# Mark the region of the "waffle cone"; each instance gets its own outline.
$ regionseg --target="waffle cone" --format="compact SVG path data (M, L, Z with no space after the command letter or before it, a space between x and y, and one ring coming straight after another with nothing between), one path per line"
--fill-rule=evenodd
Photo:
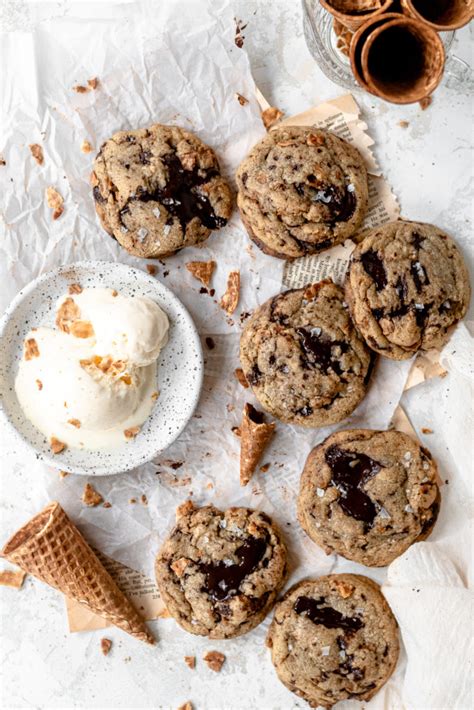
M119 588L80 533L57 502L52 502L11 537L2 550L1 555L28 573L89 608L92 612L105 618L110 622L140 640L151 644L155 641L148 631L143 620L135 608Z
M243 487L249 482L262 455L274 432L275 423L265 423L263 414L257 411L251 404L247 403L244 408L242 420L240 427L241 448L240 461L240 482Z

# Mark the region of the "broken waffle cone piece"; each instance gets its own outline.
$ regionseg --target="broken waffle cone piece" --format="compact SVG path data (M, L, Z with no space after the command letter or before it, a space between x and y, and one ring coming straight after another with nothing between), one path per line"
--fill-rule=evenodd
M241 448L240 461L240 483L243 487L249 482L262 455L265 449L273 435L275 427L275 423L265 423L264 415L253 407L250 403L246 403L244 408L242 420L240 427Z
M34 517L9 539L1 551L1 555L28 573L89 608L92 612L103 617L116 626L142 641L153 644L154 640L148 631L142 618L108 573L81 534L57 502L52 502L44 510Z

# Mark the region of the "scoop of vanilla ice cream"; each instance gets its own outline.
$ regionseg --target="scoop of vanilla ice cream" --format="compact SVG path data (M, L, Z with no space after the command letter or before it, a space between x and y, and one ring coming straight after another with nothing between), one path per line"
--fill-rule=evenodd
M57 329L43 327L31 330L25 340L25 352L20 362L15 387L18 399L26 416L45 436L57 439L68 446L83 448L114 448L136 434L149 415L157 399L156 380L157 357L167 341L169 324L166 314L153 300L143 297L126 297L109 288L91 288L65 295L58 303L56 323Z
M95 356L89 343L57 330L42 327L29 332L26 340L35 340L35 356L21 360L15 385L17 396L27 418L47 437L54 436L71 446L84 446L88 448L109 447L116 441L123 441L123 429L143 422L150 412L153 405L151 394L154 388L156 364L141 368L132 367L118 372L100 357ZM102 365L107 369L103 372Z
M66 298L72 298L79 308L81 321L91 322L94 332L94 351L99 355L109 355L116 359L125 360L134 365L140 367L149 365L155 361L168 339L169 322L166 313L152 300L145 297L126 297L109 288L84 289L81 293L63 297L58 304L58 309Z

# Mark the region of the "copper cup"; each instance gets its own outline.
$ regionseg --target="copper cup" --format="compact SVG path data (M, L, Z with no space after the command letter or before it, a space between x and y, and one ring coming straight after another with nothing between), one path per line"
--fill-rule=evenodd
M395 0L320 0L320 4L343 25L351 30L355 31L368 20L387 11Z
M350 45L350 58L352 71L356 80L361 87L370 93L373 93L363 74L362 63L362 49L368 37L372 31L391 20L400 18L400 14L392 12L381 16L377 15L366 21L353 35Z
M376 95L392 103L403 104L413 103L429 96L438 85L443 75L445 60L444 46L437 32L422 22L406 16L400 16L378 26L369 33L362 47L361 54L362 73L369 90Z
M402 10L407 15L424 22L437 31L451 31L459 28L467 24L474 16L474 4L473 0L401 0Z

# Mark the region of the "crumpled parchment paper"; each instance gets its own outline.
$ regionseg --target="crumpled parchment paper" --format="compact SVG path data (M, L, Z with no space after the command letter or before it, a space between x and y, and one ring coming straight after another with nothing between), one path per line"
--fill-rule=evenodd
M158 460L127 474L90 480L112 507L87 509L80 500L87 477L69 476L60 480L57 471L36 462L34 455L4 443L4 473L25 495L6 504L5 530L12 531L51 499L58 499L90 541L105 554L152 577L154 554L173 522L175 507L190 496L198 504L261 506L281 524L290 549L292 583L305 576L338 571L358 571L380 581L399 621L408 656L408 664L403 656L394 676L368 707L392 708L429 707L463 707L453 686L456 664L445 662L455 625L448 622L465 603L465 571L457 567L459 520L455 503L462 498L456 480L444 495L443 514L434 541L415 546L386 570L371 570L324 553L303 534L296 521L295 507L299 476L309 450L337 427L308 431L277 423L276 434L261 463L271 463L267 473L258 472L245 489L239 487L239 441L231 431L239 422L244 403L255 399L236 382L240 325L249 311L282 288L283 264L260 253L249 241L236 212L227 227L212 235L201 249L187 249L157 265L159 278L177 294L190 311L202 336L205 356L205 378L201 401L193 418L180 438ZM3 209L0 268L2 308L33 277L60 264L83 259L118 260L143 269L146 263L130 256L102 230L96 217L88 179L94 155L102 142L116 130L158 122L179 124L195 132L217 150L224 172L230 180L239 162L264 132L245 49L236 47L232 3L227 0L206 4L178 1L171 3L142 3L140 12L124 20L122 4L117 5L116 20L97 12L97 22L68 18L42 24L32 33L6 37L3 54L10 67L17 55L23 56L14 77L3 72L2 109L6 119L0 151L7 164L0 168ZM410 364L379 359L367 398L341 427L386 428L402 394ZM218 265L212 285L216 290L215 298L199 293L199 285L184 268L186 261L214 259ZM218 306L230 269L240 269L242 278L241 301L234 317L229 319ZM53 222L44 192L51 184L64 196L64 214ZM268 621L247 637L246 653L262 643ZM33 142L43 145L44 166L37 166L27 146ZM99 88L80 94L72 88L97 76ZM464 368L457 355L446 349L446 366ZM444 599L446 619L431 623ZM84 139L91 143L95 151L85 155L79 148ZM416 583L425 590L414 601L411 587ZM456 335L465 347L468 331L458 330ZM250 102L242 107L234 94L244 95ZM212 337L212 350L205 343L205 337ZM444 646L443 656L432 649ZM139 502L144 494L149 504Z

